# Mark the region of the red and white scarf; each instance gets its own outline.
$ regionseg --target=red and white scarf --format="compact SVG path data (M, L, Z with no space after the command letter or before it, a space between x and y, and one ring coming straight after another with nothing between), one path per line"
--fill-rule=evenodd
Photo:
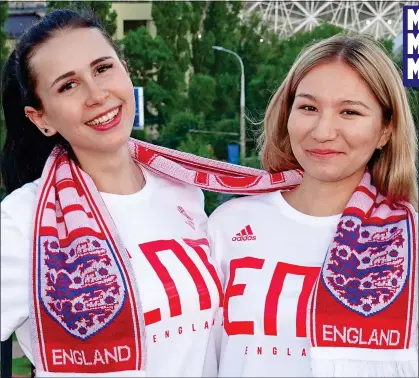
M52 152L45 166L38 189L34 228L31 273L31 305L30 314L34 358L38 376L126 376L137 377L144 376L147 368L147 355L143 313L137 285L127 253L120 236L92 179L75 164L62 149L57 147ZM391 202L378 193L370 181L370 176L367 171L343 213L308 305L308 321L313 373L318 376L417 376L417 348L415 331L417 326L417 233L415 212L411 204ZM295 188L302 180L302 171L289 171L272 174L259 170L206 159L131 139L128 144L133 159L143 167L165 177L200 187L205 190L246 195ZM62 363L64 357L73 361L70 365ZM97 352L105 346L107 353Z

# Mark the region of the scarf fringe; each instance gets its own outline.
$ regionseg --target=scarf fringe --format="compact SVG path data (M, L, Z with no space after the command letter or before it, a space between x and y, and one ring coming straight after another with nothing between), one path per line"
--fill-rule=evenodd
M374 350L361 348L335 347L315 347L310 350L313 376L318 377L418 377L418 353L417 348L389 350Z
M342 359L338 360L322 359L312 359L312 368L313 376L318 377L418 377L418 371L417 360L413 361L374 361L346 360Z
M91 373L66 373L58 372L60 373L52 372L41 371L37 369L35 378L47 378L51 377L70 378L88 378L101 377L99 378L106 377L113 377L124 378L122 377L131 378L139 378L146 377L146 372L143 370L129 370L113 372Z
M416 348L404 349L382 350L376 350L360 348L338 347L315 347L310 350L312 372L314 377L418 377L418 352Z

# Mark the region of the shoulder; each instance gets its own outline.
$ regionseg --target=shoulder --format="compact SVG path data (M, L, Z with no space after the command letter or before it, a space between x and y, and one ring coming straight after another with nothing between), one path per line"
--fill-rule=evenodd
M240 219L247 218L253 214L262 212L273 205L272 199L276 194L277 192L254 195L231 199L221 205L213 212L209 218L210 222L215 224L228 223L235 219Z
M1 203L1 218L8 217L20 224L32 221L33 215L35 210L36 194L38 186L40 180L39 179L32 182L28 183L19 188L15 190L4 198Z
M274 205L273 199L276 195L277 191L271 193L267 193L237 198L228 201L219 206L210 216L208 222L210 232L211 231L227 229L236 224L239 223L254 221L257 219L265 219Z
M204 207L204 196L203 192L199 187L169 178L151 171L146 167L142 167L146 169L145 170L146 179L151 177L154 186L160 191L160 195L165 196L161 199L175 199L183 202L186 200L189 204L193 205L194 204L198 206L203 209Z
M1 203L1 303L1 340L6 340L15 331L27 320L29 312L29 293L28 289L29 281L29 275L31 256L31 244L33 233L33 216L35 211L36 195L39 180L26 184L9 194Z

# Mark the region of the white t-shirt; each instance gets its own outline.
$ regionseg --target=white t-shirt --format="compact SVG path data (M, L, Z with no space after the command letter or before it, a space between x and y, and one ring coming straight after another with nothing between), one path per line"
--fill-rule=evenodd
M307 377L312 376L310 365L309 348L309 341L306 334L306 310L308 298L340 219L340 215L328 217L314 217L298 212L287 203L280 192L234 199L220 206L210 217L208 226L212 253L218 265L225 292L224 309L224 330L220 331L221 345L219 376L261 376Z
M130 256L138 285L146 322L147 354L147 376L217 376L217 360L215 348L214 330L222 324L213 320L220 309L220 282L212 277L218 277L209 257L209 247L205 243L207 227L207 217L204 211L204 194L197 188L167 180L143 169L146 179L146 185L140 192L129 195L102 194L105 203L117 227ZM6 340L15 330L22 349L32 362L29 321L29 279L30 239L33 234L33 218L38 180L11 193L1 202L1 340ZM188 272L187 265L193 262L191 272L195 266L204 280ZM195 241L200 248L199 253L191 241ZM147 243L147 252L142 249L143 243ZM163 273L167 269L170 279ZM166 294L166 288L171 295Z

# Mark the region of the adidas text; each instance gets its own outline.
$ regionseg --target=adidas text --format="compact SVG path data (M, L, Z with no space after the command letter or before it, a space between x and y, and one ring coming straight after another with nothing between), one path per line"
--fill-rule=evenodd
M242 236L236 236L232 238L232 241L245 241L256 240L256 236L249 235L246 235Z

